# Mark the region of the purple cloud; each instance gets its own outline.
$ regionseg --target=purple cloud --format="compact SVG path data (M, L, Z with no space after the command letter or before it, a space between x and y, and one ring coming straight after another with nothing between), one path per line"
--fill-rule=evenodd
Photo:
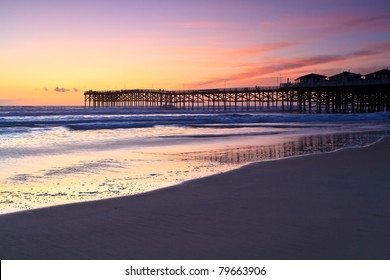
M56 87L55 86L54 91L59 92L67 92L71 90L63 87L61 89L60 87Z
M224 23L215 21L190 21L186 22L173 22L167 23L164 25L168 26L184 28L211 28L224 26Z

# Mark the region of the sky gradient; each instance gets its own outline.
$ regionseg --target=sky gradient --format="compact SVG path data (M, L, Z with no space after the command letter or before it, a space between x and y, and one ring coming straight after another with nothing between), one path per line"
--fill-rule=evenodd
M83 105L83 91L91 89L97 90L131 88L180 89L266 85L275 85L280 81L293 80L301 75L314 72L330 76L346 70L364 74L390 66L390 0L356 0L334 1L300 0L296 1L280 0L267 1L253 0L200 0L196 1L162 0L127 1L123 0L103 1L71 0L65 1L21 0L0 0L0 106L9 105Z

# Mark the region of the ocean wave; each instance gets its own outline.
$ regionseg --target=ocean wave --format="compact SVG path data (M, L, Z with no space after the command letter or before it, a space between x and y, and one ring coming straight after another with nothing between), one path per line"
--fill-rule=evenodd
M160 126L170 126L189 127L194 128L208 126L216 128L236 128L254 125L279 128L288 127L297 127L335 125L338 123L353 122L384 122L389 123L390 119L390 113L386 112L363 114L313 114L252 112L248 113L234 112L223 113L219 112L178 112L155 110L133 110L113 108L101 109L85 109L82 107L17 107L4 109L3 106L0 110L0 133L16 133L26 131L22 128L39 128L62 127L71 130L123 129L138 128L146 128Z

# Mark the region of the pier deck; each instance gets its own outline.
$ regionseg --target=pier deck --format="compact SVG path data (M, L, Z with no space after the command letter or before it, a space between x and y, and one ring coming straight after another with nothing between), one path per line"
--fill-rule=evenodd
M328 83L311 86L307 86L296 84L281 84L280 86L266 87L220 88L175 91L171 90L135 89L112 91L85 91L84 96L84 103L86 107L140 107L163 108L173 110L196 110L219 111L257 111L274 109L283 111L341 113L356 113L390 111L390 83L365 83L336 84Z

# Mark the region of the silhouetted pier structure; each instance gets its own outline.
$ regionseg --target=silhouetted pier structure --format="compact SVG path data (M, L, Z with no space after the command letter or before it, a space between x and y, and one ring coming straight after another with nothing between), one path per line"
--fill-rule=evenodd
M310 74L298 78L295 83L287 83L272 87L262 87L224 88L188 90L170 90L136 89L113 91L88 91L84 93L86 107L115 107L162 108L174 110L238 111L244 111L279 110L284 111L340 113L356 113L390 111L390 71L385 69L364 76L348 72L344 72L328 78L317 74Z

